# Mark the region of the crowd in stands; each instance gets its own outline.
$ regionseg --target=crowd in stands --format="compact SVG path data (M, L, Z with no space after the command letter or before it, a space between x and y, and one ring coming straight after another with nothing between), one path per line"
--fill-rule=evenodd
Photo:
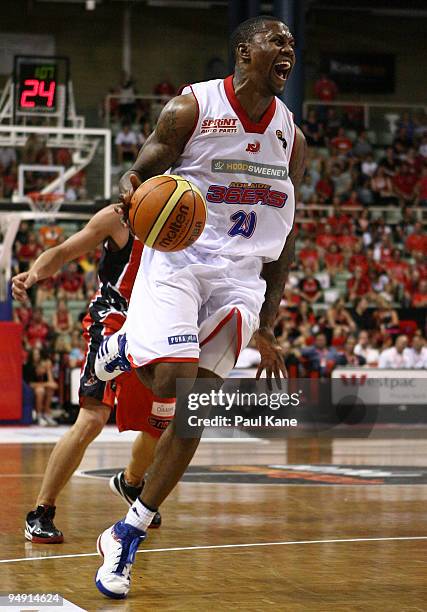
M306 173L297 196L297 255L287 283L275 325L275 331L289 372L297 376L330 375L335 366L373 366L391 368L427 368L426 324L427 292L427 237L420 210L427 206L427 125L425 117L402 115L389 147L377 148L363 127L363 116L357 108L350 108L338 113L332 106L310 110L302 128L309 145ZM56 383L61 364L80 365L84 351L79 320L70 317L66 300L88 301L96 288L96 255L91 254L78 263L70 264L54 279L45 280L32 292L32 307L15 308L15 317L24 325L26 357L31 360L43 359L51 364L53 378ZM117 116L123 124L116 137L117 156L119 160L132 160L150 132L151 126L146 114L124 98L117 108ZM64 239L61 226L50 225L35 232L31 226L23 224L17 238L15 248L15 271L25 269L40 251ZM55 316L48 321L42 310L46 300L56 300L58 305ZM257 360L256 351L249 349L240 362L245 365L254 365ZM131 129L136 119L140 121L140 134ZM50 384L46 397L59 394Z
M348 365L387 368L427 368L426 320L427 298L427 235L419 209L427 206L427 124L425 116L412 117L405 112L399 121L391 144L384 149L375 147L363 125L363 109L349 108L339 114L335 108L322 106L309 112L301 127L309 144L307 170L299 191L297 210L303 213L298 224L297 256L287 284L275 325L275 331L289 371L298 376L316 375L329 376L335 367ZM334 99L337 90L326 77L317 82L317 96L326 102ZM257 353L250 348L240 361L241 366L257 365Z
M154 86L151 96L160 96L153 99L142 99L138 94L137 85L132 77L123 71L119 85L115 87L110 88L109 93L111 97L107 98L109 124L114 133L115 155L115 160L119 166L132 163L139 149L144 143L152 131L153 124L162 107L168 99L176 94L176 88L167 77ZM102 112L104 116L107 109L103 107ZM153 112L154 108L158 109Z
M72 158L70 150L64 147L51 148L47 146L44 138L37 134L29 134L23 147L0 147L0 199L11 199L18 189L18 164L37 165L45 166L52 165L62 166L66 169L72 165ZM40 193L44 187L58 176L57 172L51 172L35 170L25 172L24 189L24 194ZM83 200L87 198L85 173L82 169L66 182L65 198L69 201Z
M33 389L36 418L40 425L52 425L56 423L51 414L52 401L62 406L70 401L70 369L82 366L85 355L85 343L83 338L81 321L85 313L89 300L96 291L97 281L97 267L101 251L89 253L76 262L69 263L54 277L40 282L30 290L28 303L14 305L14 320L23 326L23 380ZM65 239L64 228L53 223L46 225L36 225L32 222L22 222L15 241L12 266L12 274L26 271L34 260L43 250L61 243Z

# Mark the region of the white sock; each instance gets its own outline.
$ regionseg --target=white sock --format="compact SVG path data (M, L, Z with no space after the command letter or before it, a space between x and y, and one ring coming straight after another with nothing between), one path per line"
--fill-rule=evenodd
M133 526L142 531L146 531L157 511L152 511L147 508L138 498L133 504L129 510L125 518L125 523L129 524Z

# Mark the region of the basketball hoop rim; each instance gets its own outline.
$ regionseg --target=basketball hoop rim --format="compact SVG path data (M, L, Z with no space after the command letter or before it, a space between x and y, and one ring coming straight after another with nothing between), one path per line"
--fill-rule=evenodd
M26 196L31 207L34 212L58 212L65 198L65 194L56 192L54 193L28 192Z

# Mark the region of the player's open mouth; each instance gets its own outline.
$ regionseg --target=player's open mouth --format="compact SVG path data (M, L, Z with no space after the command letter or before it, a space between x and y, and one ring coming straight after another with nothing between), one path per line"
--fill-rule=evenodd
M279 77L284 82L287 78L292 66L291 62L286 60L286 61L279 62L274 65L274 71L275 75Z

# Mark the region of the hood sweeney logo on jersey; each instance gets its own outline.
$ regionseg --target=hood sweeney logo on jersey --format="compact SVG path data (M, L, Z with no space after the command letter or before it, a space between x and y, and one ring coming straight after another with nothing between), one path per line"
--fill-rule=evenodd
M238 129L237 125L238 119L236 118L207 118L202 121L200 133L202 134L211 133L237 133Z
M284 166L279 166L250 162L246 160L220 159L214 159L211 163L211 172L247 174L251 176L270 177L286 180L288 177L288 169Z

